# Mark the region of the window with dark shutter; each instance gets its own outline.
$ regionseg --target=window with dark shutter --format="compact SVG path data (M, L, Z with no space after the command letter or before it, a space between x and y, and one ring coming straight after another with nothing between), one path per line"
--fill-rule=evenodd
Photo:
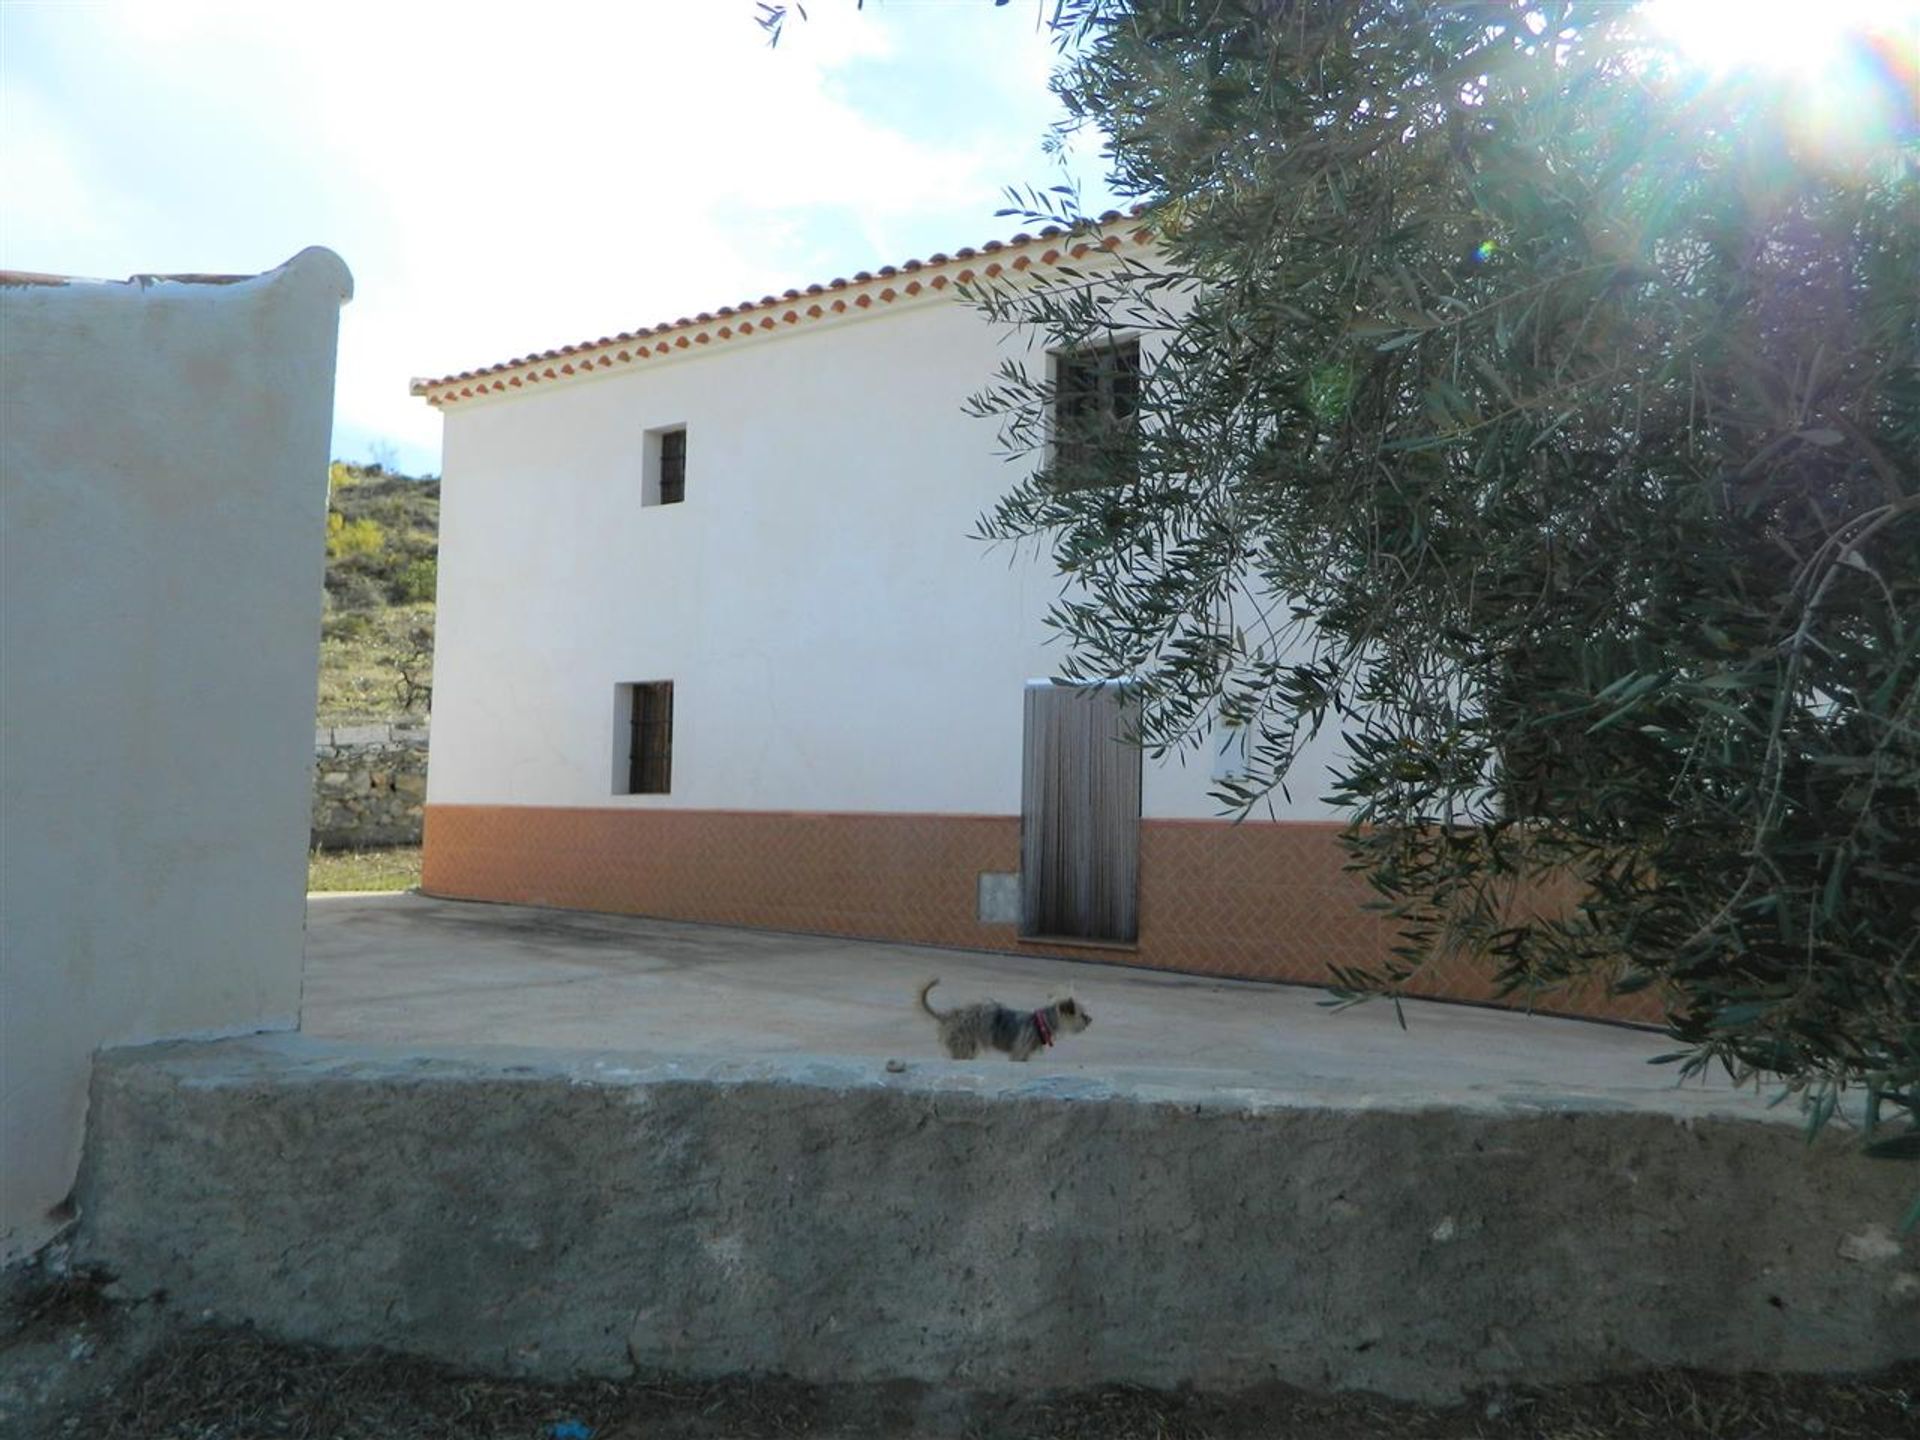
M631 687L629 757L627 794L670 794L673 720L673 681L635 683Z
M686 429L663 431L660 435L658 502L663 505L681 503L685 497L686 453Z
M1127 341L1108 346L1085 347L1056 355L1052 468L1056 486L1071 489L1126 483L1138 475L1137 427L1140 390L1140 350L1138 341Z

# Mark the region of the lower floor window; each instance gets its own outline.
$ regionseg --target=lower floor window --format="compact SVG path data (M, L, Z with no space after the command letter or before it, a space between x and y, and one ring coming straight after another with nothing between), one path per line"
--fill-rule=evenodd
M670 794L673 715L673 681L653 681L636 683L624 688L630 691L627 794Z

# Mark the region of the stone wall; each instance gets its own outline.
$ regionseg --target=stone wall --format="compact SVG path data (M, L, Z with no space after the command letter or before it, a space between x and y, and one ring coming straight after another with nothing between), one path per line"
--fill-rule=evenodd
M425 724L382 723L320 728L315 731L315 765L310 843L316 848L335 849L420 844L430 731Z
M1015 1393L1116 1382L1230 1392L1265 1381L1447 1401L1471 1386L1559 1383L1671 1364L1722 1370L1862 1370L1920 1357L1920 1241L1894 1232L1913 1191L1907 1168L1864 1158L1846 1133L1807 1143L1795 1118L1481 1089L1446 1103L1380 1093L1273 1091L1196 1072L1044 1074L1022 1065L776 1057L753 1060L545 1051L411 1053L293 1036L107 1051L97 1061L81 1187L79 1257L115 1272L128 1290L296 1340L375 1345L454 1363L548 1375L785 1373L810 1382L908 1382Z

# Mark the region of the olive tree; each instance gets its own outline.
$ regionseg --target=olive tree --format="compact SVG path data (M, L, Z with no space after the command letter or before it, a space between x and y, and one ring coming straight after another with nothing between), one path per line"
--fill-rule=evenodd
M1586 980L1661 994L1684 1066L1781 1077L1822 1124L1848 1087L1864 1087L1880 1153L1920 1153L1920 187L1897 93L1869 93L1849 130L1812 146L1782 87L1763 80L1689 81L1621 7L1286 0L1065 0L1058 91L1072 123L1099 128L1119 192L1140 201L1152 248L1044 288L986 285L977 302L1067 354L1138 336L1150 357L1124 413L1100 443L1049 444L1062 397L1045 366L1013 360L974 401L1031 471L981 523L984 536L1049 549L1066 581L1052 615L1077 674L1142 677L1145 744L1157 754L1196 744L1221 725L1249 736L1250 773L1219 796L1242 813L1282 784L1306 737L1332 727L1344 739L1334 798L1352 821L1344 840L1404 937L1383 965L1333 976L1349 995L1398 991L1438 954L1481 953L1510 993ZM1065 208L1030 192L1027 214Z

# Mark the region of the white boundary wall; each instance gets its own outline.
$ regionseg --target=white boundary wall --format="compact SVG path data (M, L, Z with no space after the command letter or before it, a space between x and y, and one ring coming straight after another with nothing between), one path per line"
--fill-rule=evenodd
M0 286L0 343L4 343L0 535L0 1139L0 1260L32 1250L56 1229L79 1157L91 1052L103 1044L293 1027L298 1015L330 422L339 306L351 295L351 277L337 255L311 248L271 273L224 283L142 276L126 283L34 282Z

